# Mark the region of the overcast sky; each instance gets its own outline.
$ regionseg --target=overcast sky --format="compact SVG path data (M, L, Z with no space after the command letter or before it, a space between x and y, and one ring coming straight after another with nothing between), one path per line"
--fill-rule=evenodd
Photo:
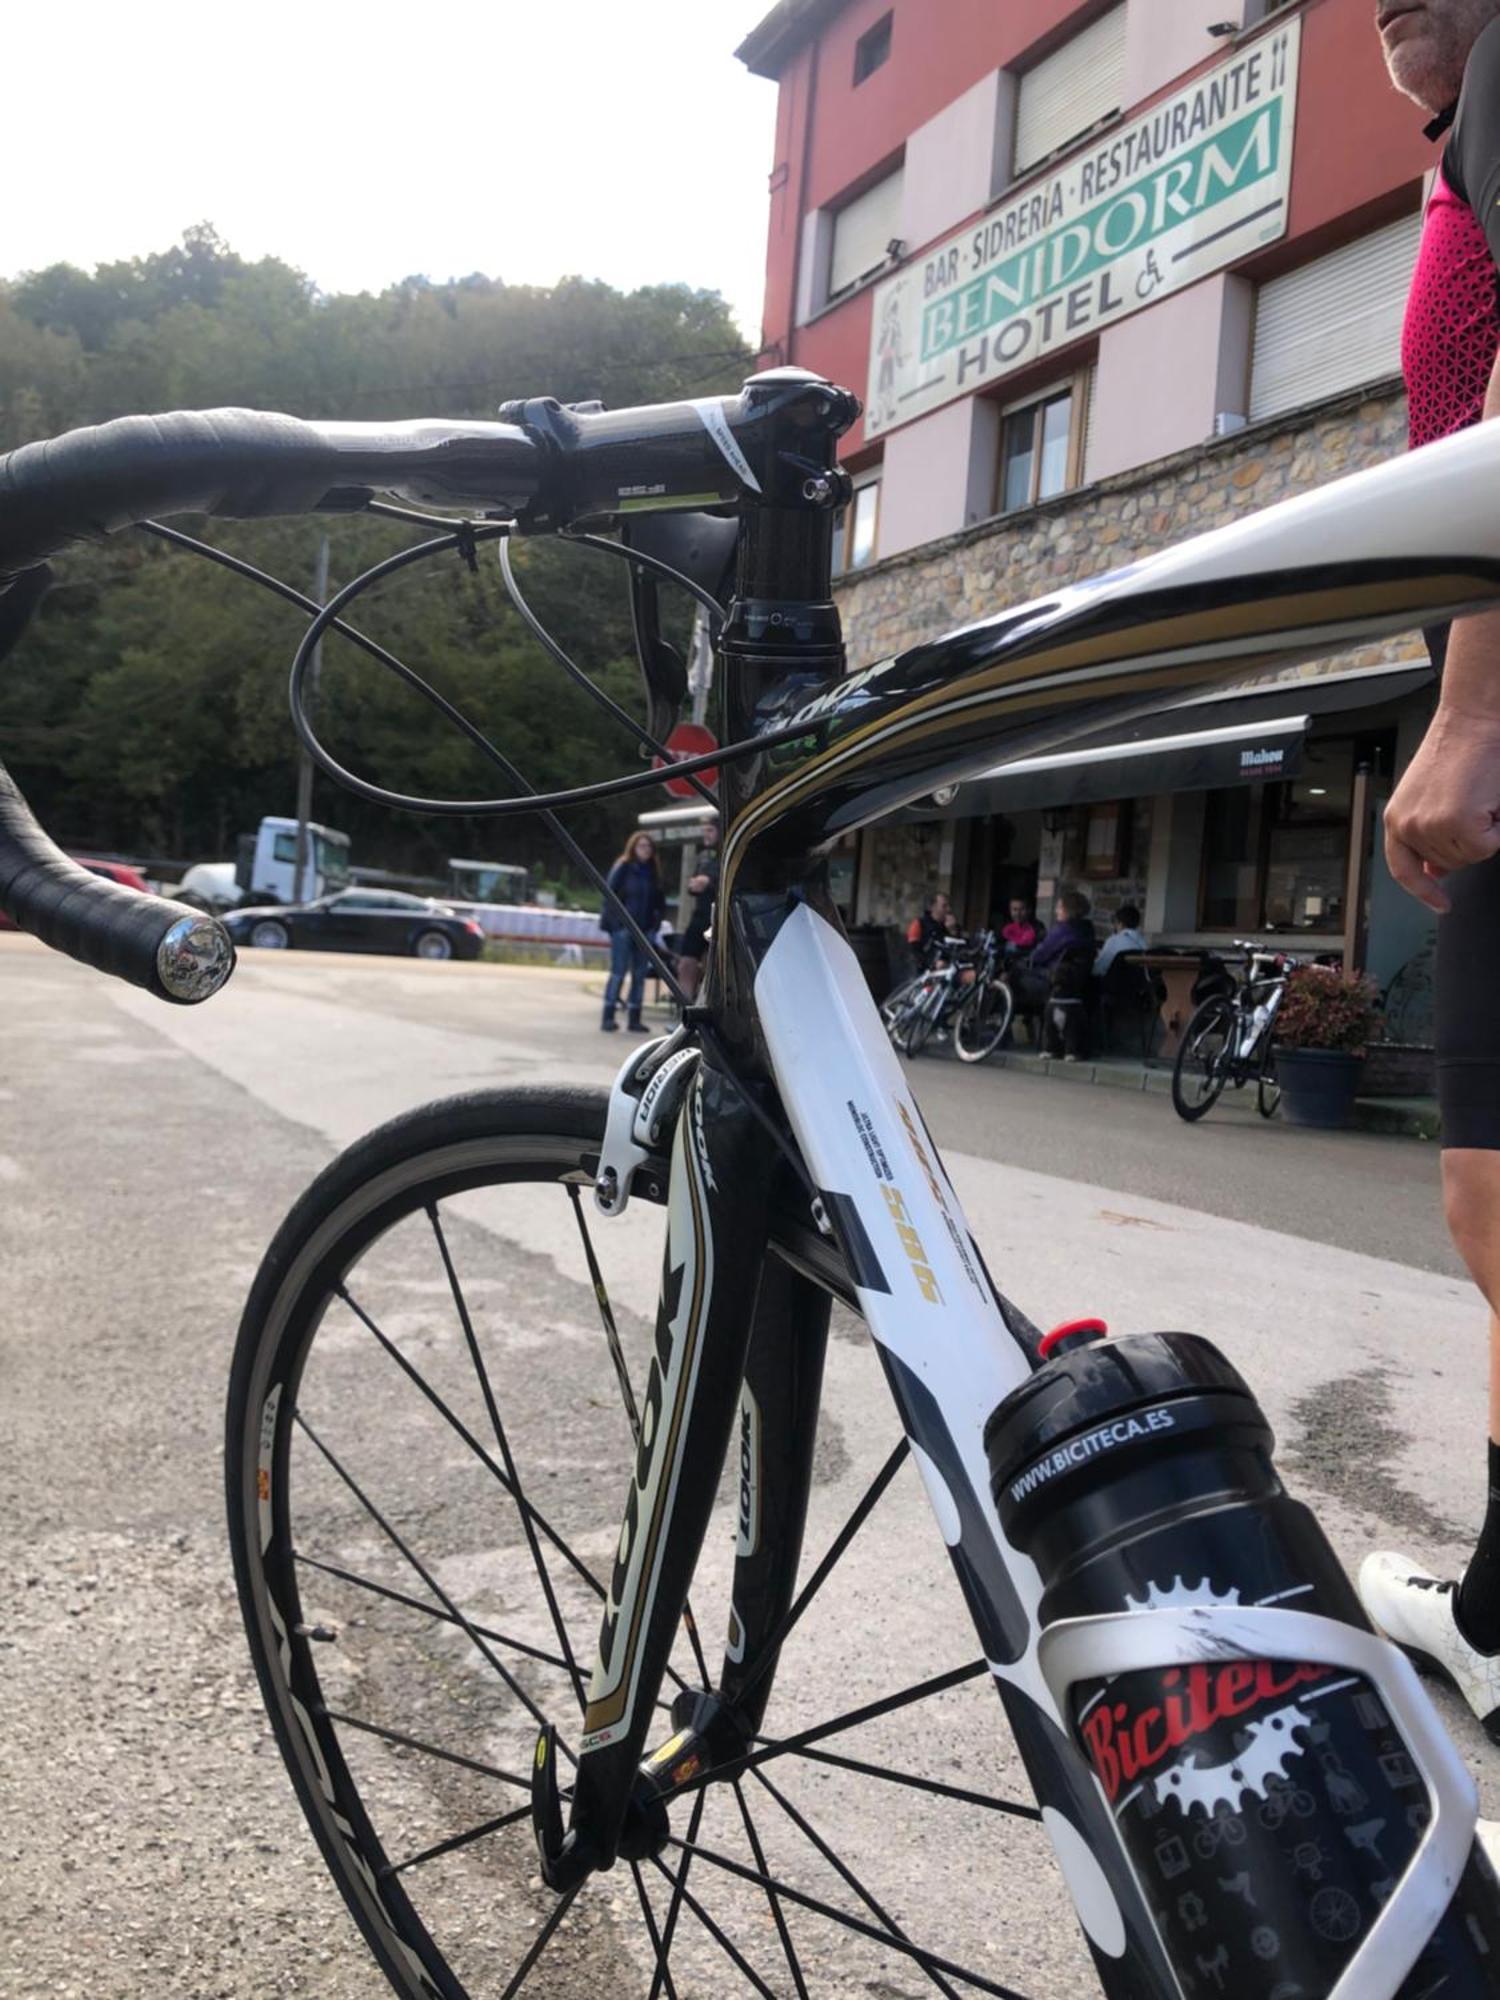
M623 287L674 280L722 291L750 339L759 332L776 85L748 74L732 52L772 0L475 0L445 5L415 0L151 0L142 8L82 0L63 8L12 0L4 32L5 108L0 123L0 276L66 261L85 266L166 248L190 222L208 220L241 255L279 254L328 291L375 289L419 271L437 280L479 271L511 281L547 284L574 272Z

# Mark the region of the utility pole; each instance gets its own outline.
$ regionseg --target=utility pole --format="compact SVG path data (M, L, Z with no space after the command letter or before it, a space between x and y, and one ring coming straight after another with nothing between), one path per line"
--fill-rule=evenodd
M299 903L309 901L311 850L309 829L314 766L306 747L299 744L299 755L296 811L297 823L294 875L294 900ZM320 538L312 596L321 607L327 601L329 554L329 539L325 535ZM315 710L319 688L321 653L321 636L313 649L306 686L305 705L310 715Z

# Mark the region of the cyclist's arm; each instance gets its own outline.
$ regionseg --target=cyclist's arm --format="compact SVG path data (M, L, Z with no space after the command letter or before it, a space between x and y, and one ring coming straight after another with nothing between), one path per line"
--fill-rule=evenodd
M1500 852L1500 612L1472 615L1454 622L1449 641L1438 706L1426 736L1386 809L1386 863L1402 886L1438 912L1449 907L1441 876ZM1482 224L1492 260L1500 273L1500 22L1487 26L1474 45L1444 166L1447 179ZM1500 417L1500 357L1498 353L1483 407L1484 422ZM1494 505L1494 495L1475 494L1475 508Z

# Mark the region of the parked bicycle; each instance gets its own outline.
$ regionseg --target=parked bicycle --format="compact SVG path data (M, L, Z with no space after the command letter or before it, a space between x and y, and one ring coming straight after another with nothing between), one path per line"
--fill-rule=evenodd
M995 932L987 930L970 939L954 938L941 945L935 965L903 985L882 1004L881 1014L895 1048L912 1059L922 1052L934 1035L950 1034L955 1054L964 1062L978 1063L1000 1046L1010 1026L1015 1006L1010 987L1000 969L1000 952Z
M1215 993L1204 999L1191 1016L1179 1044L1172 1075L1172 1102L1179 1116L1191 1123L1203 1117L1229 1086L1238 1090L1254 1082L1260 1116L1271 1119L1280 1103L1280 1087L1275 1073L1274 1026L1290 973L1299 962L1294 956L1245 940L1235 940L1235 948L1246 953L1246 974L1231 994Z
M1041 1820L1108 2000L1171 2000L1212 1990L1378 2000L1495 1995L1500 1894L1476 1832L1476 1787L1404 1656L1372 1633L1334 1551L1276 1474L1271 1433L1246 1383L1209 1342L1181 1332L1104 1340L1097 1320L1040 1331L992 1280L840 926L824 859L840 835L916 798L1212 682L1500 600L1500 426L1490 424L848 676L831 582L834 519L853 491L835 449L859 405L805 370L779 368L732 396L614 413L541 399L503 407L500 421L320 425L242 410L117 421L0 458L0 646L24 624L43 560L70 541L175 511L230 516L373 508L432 532L317 606L272 580L310 619L291 673L296 730L324 772L373 802L462 818L540 812L566 846L560 811L658 782L652 771L537 795L475 725L345 619L360 592L416 561L478 554L514 534L560 533L622 558L632 582L648 724L610 707L656 753L685 690L651 609L664 572L704 604L718 635L724 747L675 765L679 778L719 767L725 836L719 910L702 998L674 1034L630 1052L611 1089L482 1090L400 1117L338 1157L290 1212L252 1285L229 1384L225 1481L237 1582L264 1701L304 1813L377 1962L405 2000L547 1993L830 1995L889 1988L900 1971L1014 2000L1001 1954L1048 1874L1017 1844ZM203 914L115 888L68 863L0 772L0 903L44 941L177 1003L208 998L233 968L224 931ZM430 799L392 792L345 769L315 735L303 703L311 656L332 627L436 703L506 776L499 798ZM809 1571L802 1569L832 1302L858 1313L879 1353L901 1435ZM974 1634L962 1658L925 1658L935 1593L894 1570L851 1578L847 1552L907 1458L917 1467ZM1035 1804L987 1776L975 1690L995 1686ZM619 1242L626 1267L662 1274L654 1330L619 1313L602 1262ZM786 1786L805 1771L866 1793L834 1814ZM587 1276L561 1314L539 1302L571 1246ZM959 1962L953 1908L972 1885L986 1909ZM727 1466L723 1537L705 1538ZM642 509L684 512L645 534ZM872 1752L848 1733L885 1722Z

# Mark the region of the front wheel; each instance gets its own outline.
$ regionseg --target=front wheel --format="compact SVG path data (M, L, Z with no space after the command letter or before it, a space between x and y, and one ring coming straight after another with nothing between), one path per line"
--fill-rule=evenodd
M251 928L249 941L253 947L286 950L290 945L290 934L286 926L279 921L266 919L256 922Z
M1217 1100L1228 1082L1233 1055L1237 1016L1233 1004L1226 998L1217 997L1206 1000L1192 1015L1182 1037L1175 1060L1171 1088L1173 1105L1179 1116L1190 1123L1202 1118Z
M1000 1045L1010 1027L1015 1004L1009 986L1003 979L996 977L985 981L965 1001L959 1012L954 1029L954 1051L962 1061L972 1063L981 1061Z
M622 1863L560 1899L540 1883L530 1824L530 1770L540 1724L554 1722L570 1770L636 1449L624 1382L644 1409L665 1229L660 1186L640 1176L627 1213L600 1226L591 1197L609 1101L601 1090L507 1090L462 1096L400 1117L335 1159L292 1210L258 1272L239 1332L227 1411L226 1489L237 1584L261 1691L303 1811L371 1951L402 2000L491 2000L589 1994L621 2000L910 1991L1010 1990L995 1947L994 1880L1051 1881L1035 1809L1005 1796L1025 1783L996 1737L992 1678L956 1592L932 1594L930 1510L903 1442L864 1397L851 1317L833 1346L813 1461L803 1610L782 1647L753 1767L685 1793L669 1807L670 1841L657 1857ZM663 1687L658 1745L674 1734L667 1704L716 1685L732 1622L732 1565L747 1459L733 1451ZM1007 1913L1008 1950L1047 1961L1058 1992L1084 1990L1087 1956L1057 1941L1067 1924L1061 1892L1040 1887ZM870 1579L922 1616L890 1618L870 1645ZM993 1866L931 1876L932 1857L983 1853Z

